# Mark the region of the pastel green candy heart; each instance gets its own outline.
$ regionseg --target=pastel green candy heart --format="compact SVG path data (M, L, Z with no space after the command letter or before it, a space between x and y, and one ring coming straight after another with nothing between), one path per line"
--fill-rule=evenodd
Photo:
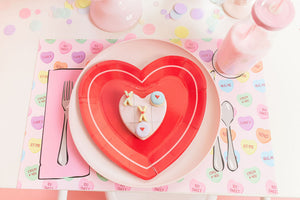
M251 167L253 168L249 168L244 170L244 174L247 180L251 182L252 183L257 183L259 181L261 176L259 168L255 167Z
M65 177L63 178L67 181L72 181L74 179L71 177Z
M211 38L202 38L202 40L206 42L209 42L213 39Z
M101 175L97 173L96 173L98 178L103 181L105 182L109 180L107 179Z
M75 41L81 44L85 43L87 40L85 39L76 39Z
M239 103L243 106L248 107L252 104L253 98L252 100L252 95L249 93L243 93L245 94L241 94L237 95L237 99Z
M55 43L56 39L45 39L45 42L49 43L47 44L51 44Z
M112 44L116 43L117 41L117 39L107 39L106 41Z
M45 107L46 101L46 94L39 94L41 95L36 95L35 100L36 104L41 107Z
M213 182L216 183L218 183L222 180L223 174L222 172L218 172L213 169L214 168L210 168L208 169L207 169L206 173L208 178Z
M39 165L36 164L36 165L26 167L24 171L25 175L29 180L33 181L37 180L38 177Z
M183 181L185 179L183 178L177 181L177 183L179 183Z

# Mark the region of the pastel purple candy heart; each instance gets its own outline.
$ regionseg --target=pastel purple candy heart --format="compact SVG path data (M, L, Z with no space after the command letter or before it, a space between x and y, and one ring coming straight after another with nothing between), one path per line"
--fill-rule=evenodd
M41 59L44 63L49 64L54 58L54 53L51 51L47 52L42 52L40 56Z
M204 61L206 62L210 62L212 59L213 55L213 51L209 50L203 50L205 51L200 51L199 54L200 58Z
M248 116L244 117L240 117L238 118L238 122L241 128L243 128L243 129L248 131L251 130L254 124L254 120L251 116Z
M72 55L72 59L75 63L79 64L83 62L85 58L86 55L85 52L81 51L77 52L73 52Z
M44 118L44 116L34 116L36 117L32 117L31 120L31 124L34 129L39 130L43 128Z

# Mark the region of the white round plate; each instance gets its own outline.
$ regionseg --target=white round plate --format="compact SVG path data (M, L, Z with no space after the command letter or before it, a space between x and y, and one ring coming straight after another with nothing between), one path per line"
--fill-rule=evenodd
M80 75L73 89L70 102L69 115L69 123L72 136L75 144L82 157L94 170L111 181L121 184L133 187L155 187L165 185L176 181L182 178L188 173L195 169L201 162L210 150L214 143L216 138L220 121L220 105L218 93L213 81L209 73L200 61L187 51L176 45L162 40L146 39L137 39L123 42L114 45L104 50L91 61L89 63ZM85 127L81 117L78 100L78 86L81 78L88 69L97 63L107 60L119 60L127 62L136 66L142 69L145 66L156 59L170 55L175 55L185 57L191 60L199 66L205 76L207 83L207 101L205 114L200 128L193 141L183 154L172 164L162 172L152 179L146 181L133 175L117 165L108 158L96 145L91 138Z

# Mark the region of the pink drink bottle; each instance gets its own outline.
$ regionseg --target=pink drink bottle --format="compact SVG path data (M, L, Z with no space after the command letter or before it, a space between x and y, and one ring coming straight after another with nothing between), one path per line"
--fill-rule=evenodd
M252 8L251 18L240 22L234 25L227 34L222 44L215 54L213 63L217 72L227 77L237 77L246 72L264 56L271 47L271 39L276 31L280 30L286 27L292 20L294 18L295 12L293 5L290 0L257 0Z

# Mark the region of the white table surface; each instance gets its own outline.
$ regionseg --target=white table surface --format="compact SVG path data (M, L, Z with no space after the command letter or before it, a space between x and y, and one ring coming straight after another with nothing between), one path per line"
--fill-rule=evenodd
M104 32L94 27L90 22L87 14L81 14L76 11L71 12L72 25L66 25L66 19L51 17L51 7L64 7L64 0L39 1L33 0L16 0L12 1L0 0L0 90L1 94L0 103L0 156L1 160L0 169L0 187L11 188L16 188L22 150L23 140L34 71L38 42L42 38L119 38L131 32L141 36L143 23L153 23L156 28L154 35L147 36L151 38L175 38L174 29L178 26L186 26L189 31L189 38L203 38L208 37L223 38L231 25L237 21L227 16L216 25L215 30L212 34L207 34L205 20L194 21L187 13L178 20L164 20L157 10L164 9L170 10L175 3L182 2L186 4L189 9L198 7L205 8L205 12L211 12L217 6L212 4L207 0L174 1L166 0L144 0L144 13L139 24L129 31L114 34ZM299 15L300 9L300 0L294 0L296 11L296 17L291 25L286 29L278 34L271 50L264 60L265 79L267 87L267 98L270 116L272 136L272 142L275 154L277 181L280 191L280 196L287 197L300 197L300 172L300 161L299 157L300 153L300 102L300 94L299 90L300 82L300 66L299 62L300 54L300 19ZM32 12L30 17L22 20L18 15L20 9L28 7ZM34 19L41 22L41 30L33 32L29 29L30 24ZM3 29L10 24L16 25L16 32L10 36L4 34ZM38 16L33 12L39 8L41 12ZM153 4L157 1L159 9L154 9Z

